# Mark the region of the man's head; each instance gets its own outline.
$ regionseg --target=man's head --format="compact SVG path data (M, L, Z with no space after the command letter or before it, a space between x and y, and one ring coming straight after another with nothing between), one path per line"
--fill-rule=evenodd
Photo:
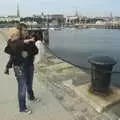
M16 27L20 32L20 36L25 37L27 33L26 34L27 25L23 23L18 23Z
M23 23L18 23L16 27L17 29L22 30L27 29L27 25Z

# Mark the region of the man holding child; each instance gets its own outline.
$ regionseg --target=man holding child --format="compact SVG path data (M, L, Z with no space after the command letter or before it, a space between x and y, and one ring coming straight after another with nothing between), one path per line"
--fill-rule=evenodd
M20 24L16 27L18 28L11 28L9 31L9 37L7 47L5 48L5 52L10 55L9 61L8 62L6 66L6 70L5 73L8 74L9 72L9 68L13 67L14 69L15 74L18 84L18 92L19 110L20 112L24 112L30 114L33 112L31 110L27 108L26 103L26 91L28 94L28 99L34 101L38 102L39 100L35 98L34 93L32 87L33 82L34 64L34 58L38 51L37 47L35 45L35 39L34 37L30 38L31 37L27 36L25 31L26 27L24 24Z

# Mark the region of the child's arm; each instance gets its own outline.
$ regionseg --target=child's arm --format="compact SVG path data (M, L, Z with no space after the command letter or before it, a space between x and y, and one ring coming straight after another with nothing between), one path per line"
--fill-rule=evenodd
M13 62L13 57L14 56L10 55L8 62L6 66L8 68L12 68Z
M9 68L12 68L13 62L13 56L10 55L9 59L6 66L4 73L9 75Z

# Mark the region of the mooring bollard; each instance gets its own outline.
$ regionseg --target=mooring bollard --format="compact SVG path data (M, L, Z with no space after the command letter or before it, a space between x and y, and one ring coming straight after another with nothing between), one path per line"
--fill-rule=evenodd
M106 93L109 91L111 80L111 76L113 67L116 63L116 61L110 57L106 56L93 56L89 58L88 61L90 64L91 62L91 88L93 92Z

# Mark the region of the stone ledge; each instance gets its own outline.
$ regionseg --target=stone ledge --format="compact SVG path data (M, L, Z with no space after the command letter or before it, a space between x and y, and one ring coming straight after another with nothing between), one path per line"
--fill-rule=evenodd
M93 94L88 91L90 86L90 83L84 84L85 85L76 86L72 85L72 80L67 80L69 81L66 81L63 83L65 87L67 87L73 90L74 90L75 93L84 100L96 110L96 111L100 113L102 112L111 106L118 103L119 101L120 103L120 89L116 87L111 87L112 91L112 93L108 96L101 96Z

